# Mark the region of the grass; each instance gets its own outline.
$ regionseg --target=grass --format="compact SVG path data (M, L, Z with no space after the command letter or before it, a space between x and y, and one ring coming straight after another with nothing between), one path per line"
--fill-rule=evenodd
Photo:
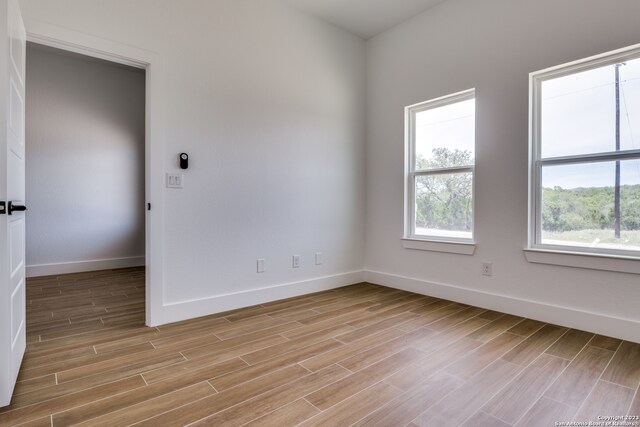
M585 230L577 230L561 232L543 232L542 237L543 243L558 244L568 244L576 246L582 246L608 248L614 248L636 250L640 250L640 230L622 230L620 239L615 238L613 229L587 229Z

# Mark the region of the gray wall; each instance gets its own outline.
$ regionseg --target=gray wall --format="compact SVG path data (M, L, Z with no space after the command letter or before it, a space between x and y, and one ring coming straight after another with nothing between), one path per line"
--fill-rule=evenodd
M65 264L65 272L112 266L114 261L99 263L86 261L124 259L144 256L144 143L145 121L145 76L144 71L33 44L27 46L26 133L26 186L28 207L26 256L31 275L56 271L50 265Z

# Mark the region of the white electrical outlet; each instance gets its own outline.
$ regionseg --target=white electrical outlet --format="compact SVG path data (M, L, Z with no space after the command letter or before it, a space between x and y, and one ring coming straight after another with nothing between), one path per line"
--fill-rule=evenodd
M482 262L482 275L487 276L492 276L492 263L490 262Z
M318 265L322 265L322 253L320 252L316 252L315 255L315 264Z
M295 268L300 268L300 265L301 259L300 255L295 255L293 256L293 260L292 267Z
M257 262L257 273L264 273L265 271L265 260L263 259L258 259Z

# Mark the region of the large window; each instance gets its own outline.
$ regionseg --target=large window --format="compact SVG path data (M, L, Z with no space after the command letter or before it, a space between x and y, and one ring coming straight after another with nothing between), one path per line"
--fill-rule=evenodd
M640 50L635 48L531 74L531 185L530 246L535 248L634 256L640 255Z
M451 241L473 241L473 193L475 150L475 106L474 89L464 92L406 107L407 141L407 224L405 232L407 237L412 238Z

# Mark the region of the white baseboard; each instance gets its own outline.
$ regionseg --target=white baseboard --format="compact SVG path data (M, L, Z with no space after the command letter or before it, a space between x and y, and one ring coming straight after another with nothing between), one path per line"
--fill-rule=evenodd
M617 317L539 302L449 285L429 282L419 279L373 271L366 271L363 278L366 282L450 300L475 306L533 319L562 326L578 329L640 343L640 322L636 320Z
M133 257L95 260L71 262L49 264L31 265L26 265L26 277L34 277L54 275L113 269L143 266L145 265L145 256Z
M297 282L266 287L190 301L167 304L163 306L161 323L148 326L156 326L208 315L278 300L336 288L362 282L364 277L364 271L351 272Z

